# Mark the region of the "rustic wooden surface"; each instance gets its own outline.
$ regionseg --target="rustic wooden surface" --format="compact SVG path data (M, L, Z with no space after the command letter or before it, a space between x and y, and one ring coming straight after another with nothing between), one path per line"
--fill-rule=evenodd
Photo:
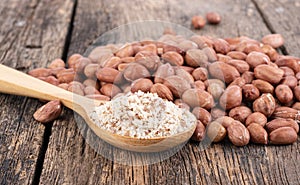
M133 166L115 163L107 159L98 153L88 144L93 138L93 134L81 121L75 122L73 114L70 110L65 109L60 119L51 124L45 126L34 121L32 115L37 107L42 104L36 100L22 97L12 96L1 94L0 99L1 106L0 129L0 184L174 184L300 184L299 139L296 144L285 146L267 146L251 145L241 148L235 147L228 143L215 144L204 150L200 149L196 143L189 143L173 156L159 163L141 166ZM156 1L150 0L142 1L92 0L88 1L82 0L51 1L43 0L25 0L21 2L14 0L9 0L0 4L0 63L25 71L35 67L44 66L52 59L58 57L65 58L75 52L83 54L90 44L100 35L118 26L128 23L145 20L157 20L170 21L189 28L191 16L197 14L203 15L209 11L219 12L223 18L222 23L217 26L209 25L195 33L223 37L230 37L244 35L260 40L267 33L281 33L287 42L281 49L283 53L290 54L300 57L299 22L300 24L299 1L295 0L264 1L260 0L227 0L219 1L191 0L187 1L173 0ZM119 151L108 146L100 140L97 147L100 152L111 152L112 156L116 156ZM127 160L139 160L139 156L134 155ZM132 154L126 152L119 154L126 158Z

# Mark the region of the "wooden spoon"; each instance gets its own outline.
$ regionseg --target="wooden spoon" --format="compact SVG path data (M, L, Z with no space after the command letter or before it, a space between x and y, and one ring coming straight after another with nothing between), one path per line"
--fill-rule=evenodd
M92 129L97 136L114 146L124 149L132 151L141 152L157 152L167 150L179 145L185 142L190 138L193 133L195 129L196 125L193 126L188 130L182 133L167 137L159 137L148 139L139 139L131 137L114 134L99 127L89 118L89 114L93 111L95 106L99 106L103 102L87 98L73 93L65 90L33 77L21 72L5 66L0 64L0 92L10 94L25 96L41 99L48 100L53 100L58 99L67 107L73 110L83 117L83 118L91 129Z

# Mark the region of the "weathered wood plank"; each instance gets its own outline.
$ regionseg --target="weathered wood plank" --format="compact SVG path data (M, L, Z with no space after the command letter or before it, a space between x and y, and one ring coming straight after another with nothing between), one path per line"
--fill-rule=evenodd
M235 147L228 143L215 144L204 150L198 147L197 143L189 143L179 152L164 161L154 164L134 167L115 163L98 154L87 144L79 129L85 130L86 137L93 138L93 133L82 125L77 125L71 115L71 111L66 111L64 121L58 121L54 123L41 178L41 184L163 184L291 184L299 184L299 174L300 164L296 162L299 157L299 142L288 146L267 146L251 145L241 148ZM209 11L217 11L224 17L221 24L217 26L209 25L196 33L222 37L228 37L244 35L257 39L261 39L266 34L270 33L254 4L250 1L229 0L221 1L213 0L208 2L203 0L183 1L109 1L87 1L79 0L77 10L69 55L76 52L82 54L97 36L117 26L127 23L143 20L162 20L174 22L190 28L190 20L192 15L199 14L203 15ZM114 151L100 140L98 145L109 154L114 155ZM128 160L139 160L139 156L135 158L128 158ZM126 151L123 156L126 158Z
M64 1L30 0L18 1L10 0L0 4L0 10L1 14L0 21L0 63L21 70L25 72L32 68L44 66L51 60L62 55L71 15L73 3L71 0ZM22 97L0 94L0 100L1 104L0 113L0 184L32 184L36 179L36 168L41 166L37 163L43 149L41 148L44 142L45 126L36 122L32 116L37 107L42 105L36 100ZM37 168L38 173L42 170Z
M289 55L300 57L300 52L299 54L300 46L300 24L299 26L300 18L300 13L299 15L300 7L300 2L297 0L288 0L290 1L282 0L274 1L254 0L257 6L269 27L274 33L278 33L282 34L285 39L284 47Z

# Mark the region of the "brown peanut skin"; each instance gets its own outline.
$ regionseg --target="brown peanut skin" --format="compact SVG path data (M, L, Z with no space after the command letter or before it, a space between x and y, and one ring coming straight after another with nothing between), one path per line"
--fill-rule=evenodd
M272 85L268 82L263 80L257 79L258 80L253 80L252 83L258 90L259 88L260 93L271 93L271 95L274 91L274 86Z
M236 68L230 65L223 62L215 62L210 65L209 65L208 69L211 76L213 77L221 80L224 81L229 84L230 83L235 79L241 76L240 75L240 74Z
M180 98L185 91L191 88L191 86L187 81L182 78L178 76L173 75L168 77L164 80L163 84L169 88L175 97Z
M221 107L226 110L228 110L241 105L242 99L242 91L240 87L236 85L231 85L233 86L230 86L226 89L220 98L219 102Z
M99 68L96 73L97 78L101 81L104 82L110 83L114 83L118 84L122 82L123 78L123 77L121 72L113 68L107 67L103 67L105 68Z
M193 107L202 107L206 109L210 109L213 107L214 103L214 101L212 95L205 91L198 89L189 89L185 91L182 96L182 100L190 106Z
M252 113L251 109L245 106L240 106L236 107L230 110L229 115L229 117L231 117L236 120L240 121L241 123L245 123L247 117Z
M172 65L179 66L183 65L184 61L183 57L179 54L178 53L173 51L168 51L170 52L167 52L162 55L162 59L166 62L171 64Z
M300 101L300 86L296 86L293 91L294 91L294 95L297 100Z
M234 121L234 123L230 125L227 129L228 136L230 141L236 146L244 146L248 144L250 140L250 136L249 132L245 126L241 123L238 121Z
M206 109L199 107L195 107L192 112L198 120L199 120L206 126L210 123L212 119L211 115Z
M222 116L218 118L214 121L218 122L227 129L230 125L232 125L235 120L232 118L228 116Z
M264 114L265 116L270 117L273 113L275 111L276 103L274 98L270 93L266 93L264 94L263 94L257 99L253 102L253 111L256 112L260 112Z
M34 113L33 117L38 121L43 123L47 123L52 121L58 118L62 111L62 107L60 101L58 100L55 100L51 101L41 107Z
M157 83L153 85L150 90L151 93L157 93L160 98L166 99L170 101L173 101L174 98L172 93L168 87L162 84L158 83Z
M289 127L282 127L272 131L269 135L269 139L271 144L280 145L292 144L293 143L297 141L298 136L296 132L293 128Z
M208 22L208 23L213 24L219 24L221 21L221 17L218 13L214 12L210 12L206 14L206 18Z
M266 64L270 63L270 60L268 56L260 52L253 51L248 54L246 58L246 61L250 66L252 68L258 67L257 66L262 64Z
M262 39L262 43L267 44L273 47L273 48L277 48L283 45L284 44L284 40L281 34L271 34L264 36Z
M218 122L214 121L210 123L209 123L206 128L206 134L211 141L214 142L219 142L223 140L226 136L227 133L226 129Z
M141 79L136 80L132 82L131 87L131 92L133 92L133 93L138 91L140 90L144 92L150 92L151 87L152 89L153 83L150 79L141 78Z
M187 51L185 57L185 61L188 66L195 67L202 67L206 68L207 67L209 63L207 55L201 50L199 49L192 49Z
M276 108L272 115L272 118L279 118L292 119L296 121L300 121L300 113L298 109L297 111L297 109L284 106L280 106L282 107L276 107Z
M245 84L242 88L243 96L245 99L245 100L249 101L253 101L257 99L260 95L260 93L258 89L259 88L257 88L252 84Z
M121 89L117 86L109 83L104 85L103 85L100 90L101 93L106 96L112 98L118 94L122 92Z
M286 85L281 84L279 85L275 88L275 93L277 98L281 103L286 104L292 101L293 99L293 93L291 89Z
M123 74L124 78L129 81L132 81L136 80L140 78L147 78L151 76L151 75L147 68L144 66L140 64L136 63L131 63L124 69Z
M245 124L247 126L248 126L253 123L256 123L262 126L263 128L266 125L267 121L267 117L263 114L259 112L255 112L251 114L247 117Z
M275 119L267 123L265 127L268 132L271 132L279 128L284 127L289 127L293 128L296 132L297 134L299 131L299 126L297 122L295 120L291 119L278 118L276 119Z
M37 78L38 77L47 77L51 75L51 71L50 69L42 68L38 68L34 69L28 72L28 74L32 76Z
M254 73L255 77L259 79L264 80L272 84L278 84L281 80L284 74L284 71L279 68L276 68L270 65L262 64L263 65L258 65L258 66L254 68Z
M192 140L197 141L202 141L205 137L205 129L206 131L205 126L200 122L202 121L197 120L197 123L196 128L191 138Z
M259 124L255 123L251 123L253 124L250 124L247 128L249 132L250 136L250 138L251 142L259 144L266 144L264 145L268 144L268 134L264 128Z

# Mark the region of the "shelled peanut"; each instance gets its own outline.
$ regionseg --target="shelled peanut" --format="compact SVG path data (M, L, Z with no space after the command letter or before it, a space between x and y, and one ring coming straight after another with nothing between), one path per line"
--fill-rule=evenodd
M263 38L263 43L246 37L230 38L224 39L205 36L195 35L188 39L178 35L165 34L156 41L148 40L120 45L111 45L95 47L87 58L77 54L70 56L67 62L68 69L62 60L56 59L46 68L33 69L29 74L40 79L62 88L87 97L107 101L121 93L141 91L156 93L162 98L172 101L180 107L188 109L198 118L197 127L193 136L193 140L200 141L207 137L214 142L219 142L227 137L235 146L244 146L251 142L261 144L290 144L297 141L299 129L298 122L299 118L300 98L300 58L280 55L273 47L279 47L284 44L282 37L277 34L269 35Z

